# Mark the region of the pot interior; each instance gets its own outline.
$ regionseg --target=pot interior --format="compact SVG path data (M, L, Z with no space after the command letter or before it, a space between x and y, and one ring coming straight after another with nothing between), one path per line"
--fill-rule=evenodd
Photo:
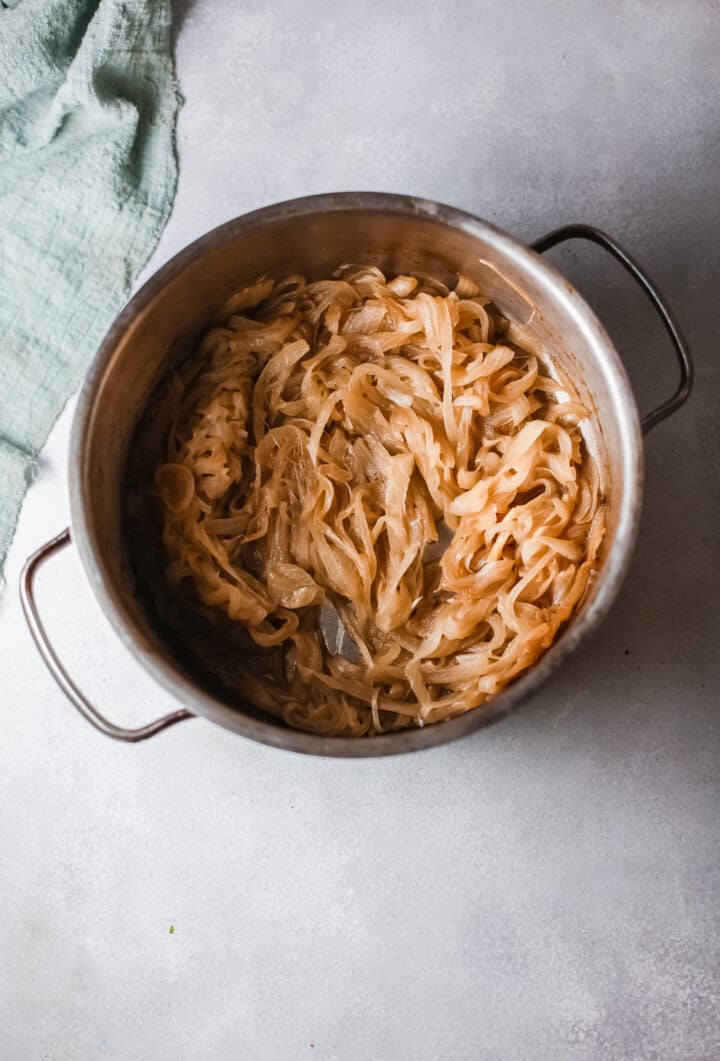
M254 738L274 744L324 754L380 754L438 743L476 728L507 710L548 672L607 609L617 589L632 545L639 501L641 451L638 416L627 379L611 342L583 300L547 263L502 232L464 213L424 201L384 195L319 196L268 208L230 222L194 243L160 270L126 307L104 342L82 391L75 420L70 473L73 526L78 546L96 595L123 640L162 684L174 691L189 709ZM171 362L187 355L233 293L262 273L280 277L299 272L313 279L331 276L339 264L376 264L386 273L424 272L453 285L459 272L469 275L522 333L522 344L550 365L561 386L566 379L594 414L584 425L585 442L596 460L606 504L606 534L598 577L569 625L541 661L484 707L440 725L357 741L301 734L251 707L241 708L189 668L179 647L169 644L136 582L124 530L124 486L130 441L152 390Z

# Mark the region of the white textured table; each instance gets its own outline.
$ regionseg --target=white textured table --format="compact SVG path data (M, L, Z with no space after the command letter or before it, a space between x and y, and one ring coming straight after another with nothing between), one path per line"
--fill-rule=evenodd
M300 1058L502 1061L534 1059L717 1059L720 1055L718 808L720 567L719 431L720 27L717 4L526 2L263 3L201 0L178 9L178 71L186 102L178 126L182 174L175 210L152 268L196 236L233 215L275 200L326 189L371 188L438 198L485 216L528 240L569 219L594 222L619 237L647 266L681 317L699 364L696 393L683 411L647 438L647 502L634 564L620 599L597 637L526 708L501 725L453 746L404 758L364 762L311 760L253 745L204 721L192 721L134 748L115 744L92 730L63 699L42 666L20 617L16 580L25 555L67 523L65 468L69 418L66 413L44 453L41 476L30 491L7 568L8 589L0 605L0 792L0 1055L4 1059L242 1059L278 1061ZM70 550L43 576L40 599L62 653L87 690L119 721L146 721L172 706L113 637ZM670 392L675 371L667 344L640 296L599 251L577 248L559 262L594 302L626 357L645 408Z

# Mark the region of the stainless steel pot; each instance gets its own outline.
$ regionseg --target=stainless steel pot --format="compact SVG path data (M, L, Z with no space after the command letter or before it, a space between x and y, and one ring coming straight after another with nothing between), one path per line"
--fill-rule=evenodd
M104 734L126 741L140 741L183 719L199 714L244 736L282 748L327 756L375 756L421 749L462 737L501 717L527 697L600 622L617 593L629 561L639 518L642 488L642 433L681 406L691 390L692 367L687 348L666 304L647 277L615 242L597 230L577 224L558 230L528 248L495 227L464 212L432 202L394 195L349 193L317 196L281 203L235 219L199 239L165 265L129 302L104 340L82 388L74 420L69 469L72 527L34 553L22 573L21 593L28 624L52 676L83 715ZM129 443L152 388L170 361L185 354L231 293L259 274L326 276L344 262L375 264L390 272L421 270L449 280L460 271L473 277L504 314L522 325L528 342L570 379L595 414L585 439L597 458L607 505L607 530L601 569L585 601L565 631L538 663L484 707L444 723L361 740L322 737L295 731L247 706L241 708L206 688L162 640L136 590L123 530L123 488ZM86 698L65 671L45 633L33 597L34 578L39 566L73 537L93 591L120 638L155 679L186 707L137 730L127 730L109 722ZM548 248L570 238L588 239L605 248L636 278L657 308L679 359L682 378L674 395L641 422L624 368L613 345L591 309L566 280L539 255Z

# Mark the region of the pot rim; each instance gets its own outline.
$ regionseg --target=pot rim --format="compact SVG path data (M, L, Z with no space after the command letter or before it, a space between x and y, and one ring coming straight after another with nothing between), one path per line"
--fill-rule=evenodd
M498 227L460 209L426 199L380 192L341 192L307 196L269 205L229 220L196 239L159 268L126 304L103 340L82 385L74 415L69 452L69 490L72 531L87 578L95 596L116 633L149 674L189 710L253 740L281 749L329 757L369 758L426 749L456 740L499 720L528 698L599 624L609 610L622 584L636 539L642 501L643 451L640 418L628 378L617 350L589 305L563 276L540 255ZM138 314L150 306L160 292L209 248L230 241L250 229L288 218L322 213L366 210L429 219L489 241L520 264L581 328L594 348L601 352L607 366L606 377L618 415L627 488L621 502L614 541L598 574L598 593L535 664L488 703L448 721L363 739L314 735L258 719L226 706L145 646L120 595L104 577L94 528L86 509L88 455L85 446L94 413L96 396L119 342Z

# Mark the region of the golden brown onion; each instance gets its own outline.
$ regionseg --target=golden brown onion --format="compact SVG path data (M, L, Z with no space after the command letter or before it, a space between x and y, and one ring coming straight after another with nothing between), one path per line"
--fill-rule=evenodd
M388 281L378 268L347 269L329 281L259 279L228 301L226 322L208 330L197 352L155 393L136 447L140 498L136 513L152 494L159 508L166 580L164 614L174 614L173 596L197 607L218 634L187 640L192 652L242 697L309 732L357 736L444 720L481 705L540 657L581 600L596 564L604 526L597 472L576 426L589 412L574 396L555 402L557 386L534 357L509 340L501 319L470 278L460 277L454 292L424 277L396 276ZM178 602L176 626L189 621Z

